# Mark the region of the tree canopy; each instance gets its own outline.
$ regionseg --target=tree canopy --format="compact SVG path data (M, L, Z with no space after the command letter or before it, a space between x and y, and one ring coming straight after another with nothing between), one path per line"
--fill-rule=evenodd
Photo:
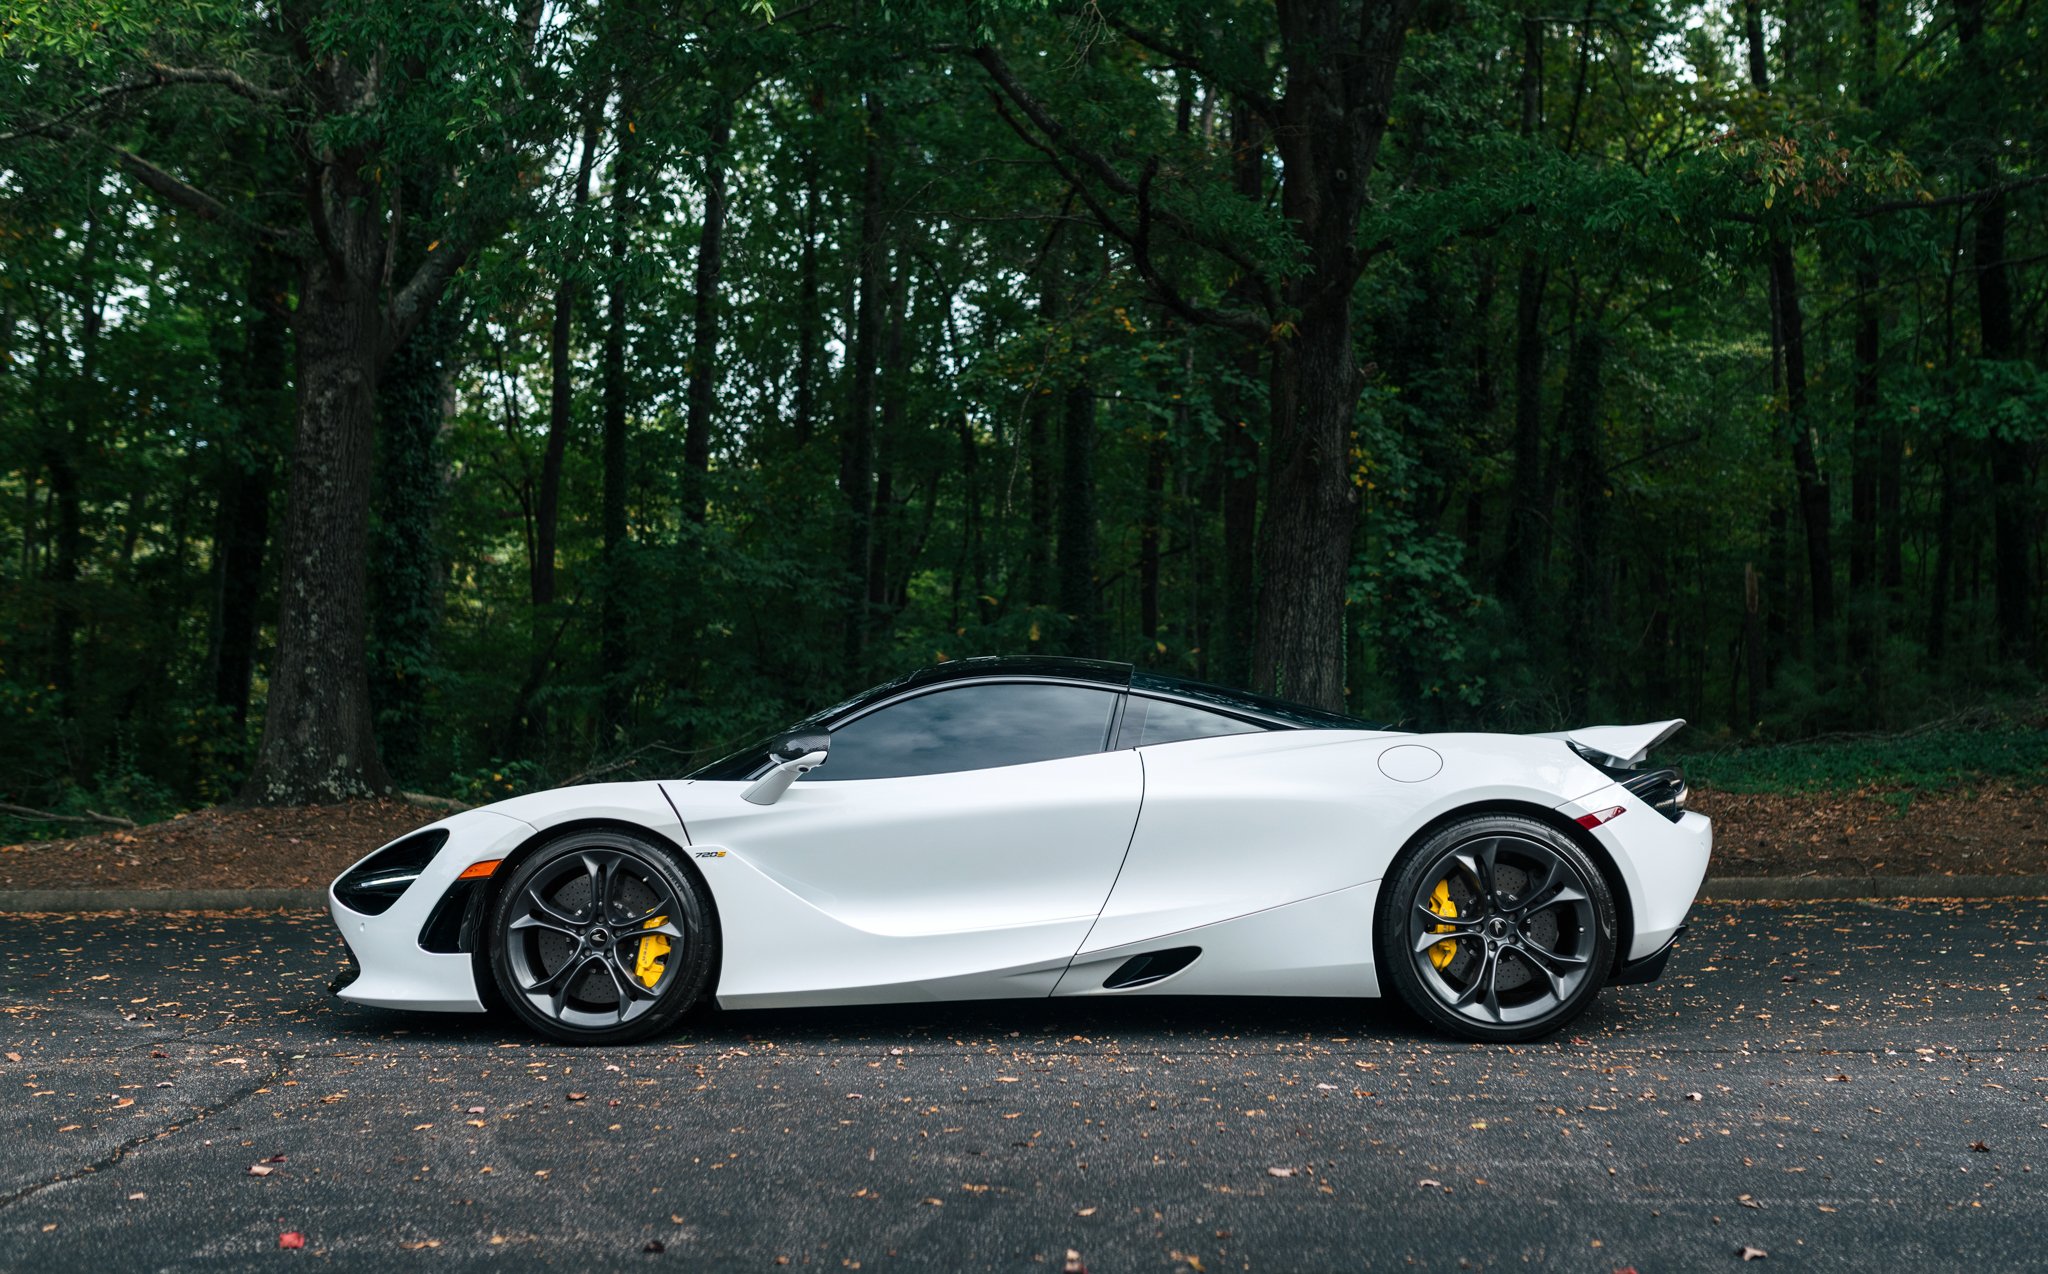
M935 660L1017 651L1107 656L1423 728L1529 729L1675 714L1735 741L1900 724L2041 683L2048 553L2048 173L2041 160L2047 16L2030 0L1587 0L1582 4L1369 0L1020 6L383 0L348 6L30 0L0 18L0 801L45 809L167 810L209 800L326 800L401 785L479 797L577 777L667 774L875 680Z

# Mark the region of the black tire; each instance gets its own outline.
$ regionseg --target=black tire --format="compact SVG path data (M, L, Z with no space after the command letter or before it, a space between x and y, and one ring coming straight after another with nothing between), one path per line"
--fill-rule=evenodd
M556 1040L578 1044L619 1044L648 1038L669 1029L704 998L718 954L719 937L709 896L696 878L656 841L616 829L577 830L522 859L493 900L486 928L492 981L506 1008L530 1028ZM665 952L648 940L666 940Z
M1382 979L1425 1021L1448 1034L1481 1042L1517 1042L1548 1036L1573 1021L1595 998L1614 960L1617 910L1603 876L1584 851L1566 835L1535 819L1509 814L1482 814L1456 820L1401 853L1388 870L1376 910L1375 934Z

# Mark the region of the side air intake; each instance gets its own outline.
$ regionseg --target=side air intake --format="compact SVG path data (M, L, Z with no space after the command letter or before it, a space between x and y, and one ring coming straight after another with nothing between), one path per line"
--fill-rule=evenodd
M1182 947L1136 955L1125 961L1102 984L1105 989L1116 990L1136 988L1158 982L1186 968L1202 953L1199 947Z

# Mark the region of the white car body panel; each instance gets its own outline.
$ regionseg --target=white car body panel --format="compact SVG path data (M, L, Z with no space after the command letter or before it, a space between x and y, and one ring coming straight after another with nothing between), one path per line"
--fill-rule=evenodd
M1418 829L1449 810L1486 801L1515 801L1547 808L1612 781L1556 745L1501 735L1421 736L1326 730L1302 730L1193 740L1137 749L1145 764L1145 810L1118 885L1082 949L1087 954L1184 931L1378 880L1393 856ZM1462 761L1416 783L1389 779L1377 764L1384 751L1421 747L1458 756Z
M741 800L744 782L700 782L668 784L699 853L725 851L725 858L696 859L725 917L729 891L750 923L726 922L719 1002L731 1006L1047 994L1099 915L1129 846L1144 786L1139 758L1128 750L991 769L899 778L797 783L773 806Z
M1379 884L1395 854L1432 823L1471 806L1531 808L1574 820L1619 806L1626 811L1589 831L1615 865L1631 924L1626 958L1653 956L1673 938L1702 883L1712 845L1711 823L1696 813L1669 820L1570 750L1562 738L1610 756L1647 749L1677 726L1670 722L1533 736L1285 729L1217 736L1020 765L903 778L797 782L770 806L741 800L747 782L698 780L606 784L535 793L438 821L450 838L411 888L381 916L359 915L330 895L330 908L362 970L339 996L370 1006L474 1012L484 1008L472 955L425 952L418 936L438 899L468 866L513 855L557 830L585 822L630 826L674 847L709 888L722 937L716 1001L732 1008L1081 995L1243 994L1376 996L1372 930ZM1102 984L1129 957L1183 945L1202 949L1190 965L1159 981L1120 990Z

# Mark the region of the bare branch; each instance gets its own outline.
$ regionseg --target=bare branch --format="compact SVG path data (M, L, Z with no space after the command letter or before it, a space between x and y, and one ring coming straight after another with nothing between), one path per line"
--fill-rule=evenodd
M441 295L449 281L467 260L470 248L442 243L429 251L407 281L392 298L387 314L385 342L387 354L399 348Z
M1000 96L994 98L999 114L1026 143L1048 156L1057 171L1090 210L1105 231L1134 248L1134 264L1163 304L1190 322L1226 326L1266 336L1270 325L1253 315L1194 305L1173 288L1156 269L1150 253L1150 223L1158 221L1186 238L1220 254L1250 276L1258 276L1259 268L1234 245L1204 234L1186 219L1155 207L1149 189L1160 165L1156 155L1148 160L1142 180L1133 183L1105 157L1073 140L1051 113L1021 84L1000 54L984 45L971 53L1048 142L1036 140L1005 107ZM1126 229L1087 189L1084 182L1062 162L1053 147L1076 160L1113 193L1137 200L1140 230Z
M234 212L220 200L198 187L162 169L131 151L65 125L50 123L32 131L56 141L79 142L100 147L112 155L119 167L138 183L172 204L205 220L233 225L255 235L268 247L281 248L290 245L291 236L282 230L251 221Z
M102 814L88 809L83 816L51 813L11 804L0 804L0 814L31 821L50 822L84 823L132 829L137 825L127 818Z
M1046 155L1051 166L1069 186L1069 198L1080 198L1100 229L1132 249L1132 264L1162 306L1194 324L1225 327L1261 338L1270 335L1270 326L1255 315L1196 305L1188 301L1158 270L1150 255L1150 183L1156 172L1156 160L1148 164L1134 193L1138 196L1139 224L1136 231L1124 227L1090 192L1077 174L1071 171L1052 148L1034 137L1009 111L999 95L990 95L999 115L1026 144Z
M1235 78L1216 71L1204 58L1192 51L1175 46L1156 34L1140 30L1116 16L1105 14L1108 23L1134 42L1209 80L1223 88L1271 123L1278 121L1278 104L1265 92Z
M277 105L291 100L289 91L256 84L231 69L214 67L180 68L152 62L148 71L156 84L212 85L225 88L239 96L258 104Z
M288 99L288 93L256 85L232 71L221 68L179 68L151 63L145 73L101 89L62 114L42 123L0 134L0 143L35 136L58 136L59 131L71 122L94 113L128 96L179 84L223 86L252 101L268 105L280 104Z
M2048 181L2048 174L2041 174L1938 198L1897 200L1878 203L1857 211L1855 215L1859 217L1877 216L1893 212L1935 208L1974 203L2026 189Z

